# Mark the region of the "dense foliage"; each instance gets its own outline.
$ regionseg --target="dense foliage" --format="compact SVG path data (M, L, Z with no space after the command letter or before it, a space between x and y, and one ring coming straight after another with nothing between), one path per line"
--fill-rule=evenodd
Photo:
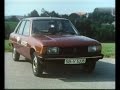
M48 12L50 11L47 11L43 8L41 11L41 12L40 16L36 10L34 10L26 16L24 17L37 17L35 16L46 17L50 16L53 17L60 17L69 19L75 26L80 33L80 34L96 39L102 42L114 42L115 40L115 27L112 23L115 21L115 17L111 15L111 14L107 12L106 14L105 12L103 13L94 11L93 13L89 13L88 17L87 14L81 15L75 14L77 13L72 13L69 15L66 14L62 15L59 14L54 11ZM11 33L14 29L10 27L14 27L16 26L15 24L11 25L7 23L5 23L5 32L6 30L5 34L6 38L8 38L10 31ZM14 20L16 19L15 18L11 18L10 21L18 22Z
M28 17L39 17L39 15L37 11L35 10L33 10L29 15L28 13Z
M11 21L5 21L5 39L8 39L11 32L13 32L18 23L18 22L13 21L15 22Z

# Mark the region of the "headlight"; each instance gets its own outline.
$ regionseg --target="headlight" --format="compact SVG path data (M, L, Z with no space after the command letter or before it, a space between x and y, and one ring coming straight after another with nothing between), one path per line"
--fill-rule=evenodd
M48 47L47 50L47 54L59 54L59 48L57 47Z
M97 45L99 46L88 46L88 52L96 52L101 50L101 45Z

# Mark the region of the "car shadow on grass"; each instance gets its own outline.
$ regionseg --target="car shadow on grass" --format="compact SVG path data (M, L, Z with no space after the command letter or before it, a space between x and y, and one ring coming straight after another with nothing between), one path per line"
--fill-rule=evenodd
M44 74L44 78L48 78L57 79L61 80L65 82L88 82L103 81L115 81L115 64L113 64L101 61L99 61L96 63L96 67L93 73L89 74L82 71L80 66L78 65L56 65L58 64L54 65L55 64L48 65L48 66L46 70L49 73L45 75Z

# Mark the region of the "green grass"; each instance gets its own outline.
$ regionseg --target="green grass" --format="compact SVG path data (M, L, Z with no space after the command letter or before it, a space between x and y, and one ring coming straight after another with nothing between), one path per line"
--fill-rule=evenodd
M6 40L4 41L5 45L5 51L9 51L8 52L12 51L10 46L9 45L9 40Z
M110 58L108 57L114 58L115 56L115 43L102 43L102 55L103 53L105 57Z
M102 43L102 54L104 54L104 57L109 58L114 58L115 56L115 43ZM11 48L8 44L9 41L7 40L5 40L5 51L11 51Z

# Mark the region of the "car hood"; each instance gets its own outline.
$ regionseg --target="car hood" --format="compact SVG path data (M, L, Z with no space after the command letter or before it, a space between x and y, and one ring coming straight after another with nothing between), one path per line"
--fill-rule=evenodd
M70 46L74 46L89 45L95 45L100 44L98 41L84 36L72 35L37 35L39 36L34 36L35 40L36 38L38 42L39 40L42 45L43 43L43 46L59 46L60 47L65 46L69 47L68 46L72 47Z

